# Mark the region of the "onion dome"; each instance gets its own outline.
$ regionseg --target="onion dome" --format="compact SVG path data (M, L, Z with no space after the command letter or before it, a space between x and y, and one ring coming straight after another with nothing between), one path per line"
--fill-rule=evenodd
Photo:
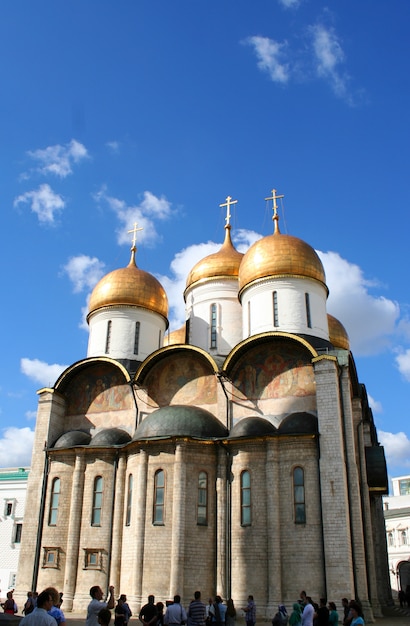
M278 216L276 211L273 218L275 225L274 233L255 242L246 253L241 264L239 274L239 285L240 293L246 287L257 280L270 277L295 277L310 278L325 284L326 279L324 269L320 258L311 246L297 237L281 234L278 225Z
M59 449L85 445L88 445L91 439L91 435L84 431L77 430L73 430L65 433L58 438L54 445L54 448L59 448Z
M329 339L335 348L343 349L350 351L350 342L349 337L346 330L340 321L334 317L328 313Z
M131 437L128 432L122 429L116 428L107 428L99 431L95 434L90 443L90 446L101 447L116 445L122 445L127 443L131 441Z
M186 283L186 290L195 284L214 278L238 278L239 268L244 255L236 250L232 243L230 234L231 226L228 224L225 228L226 233L224 242L219 251L208 256L198 262L189 273Z
M155 437L161 437L184 436L204 439L226 437L228 432L224 425L210 412L202 408L194 406L176 405L172 405L158 409L145 418L137 427L133 440L138 440Z
M186 328L185 323L182 327L169 333L165 335L164 340L164 346L179 344L186 344Z
M232 429L230 433L229 439L243 437L255 437L267 435L271 435L277 432L276 427L271 422L264 418L257 416L250 416L239 420Z
M138 268L135 262L135 255L136 249L134 245L131 249L131 258L127 267L118 269L111 272L102 278L95 287L90 297L88 318L94 312L105 307L114 306L136 306L144 308L157 313L166 318L168 314L168 300L164 289L157 279L153 275Z

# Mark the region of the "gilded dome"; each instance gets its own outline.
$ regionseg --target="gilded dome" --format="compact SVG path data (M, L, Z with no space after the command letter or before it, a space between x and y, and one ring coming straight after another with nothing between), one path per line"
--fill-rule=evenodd
M339 320L332 316L333 315L328 314L329 339L335 348L350 350L350 341L346 330Z
M127 267L118 269L109 273L101 279L95 287L91 295L89 303L89 315L99 309L109 306L128 305L141 307L157 313L167 319L168 311L168 300L164 289L157 279L153 275L138 268L135 262L135 247L133 247L130 262Z
M251 283L259 279L275 276L297 276L315 279L325 284L326 279L324 270L321 260L313 248L302 240L293 236L281 234L277 226L274 234L263 238L254 243L245 254L239 270L239 288L240 292Z
M219 251L208 256L198 262L189 273L186 283L186 290L194 284L207 279L211 279L217 277L237 278L239 273L239 267L244 255L236 250L232 243L230 233L230 224L225 227L226 232L224 242Z
M174 345L179 344L186 344L186 326L185 324L181 327L171 332L166 334L164 338L164 346Z

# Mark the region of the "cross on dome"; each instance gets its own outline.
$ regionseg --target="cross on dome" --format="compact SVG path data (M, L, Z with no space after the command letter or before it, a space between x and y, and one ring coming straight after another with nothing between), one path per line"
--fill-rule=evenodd
M278 206L277 203L277 199L281 199L285 196L283 195L277 195L277 191L276 189L272 189L272 196L265 198L266 201L272 200L273 204L273 213L272 220L273 220L275 224L274 231L275 233L279 232L279 224L278 226L279 217L277 211Z
M138 228L138 226L137 222L134 222L134 225L132 229L127 231L127 233L133 233L132 246L131 250L136 248L136 242L137 232L143 230L142 226Z
M225 219L226 223L226 227L230 227L230 221L231 215L230 210L230 206L237 203L239 201L235 200L232 200L232 196L227 196L226 201L226 202L219 205L221 208L226 207L227 207L227 214Z

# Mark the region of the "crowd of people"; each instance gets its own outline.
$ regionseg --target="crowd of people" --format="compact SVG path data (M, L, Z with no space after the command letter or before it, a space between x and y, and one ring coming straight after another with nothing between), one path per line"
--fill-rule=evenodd
M194 596L186 609L182 606L180 595L175 595L172 601L155 603L154 595L148 595L148 602L141 607L138 617L143 626L235 626L237 612L232 599L228 599L225 605L220 595L208 599L207 605L201 600L201 591L195 591ZM317 604L302 590L299 600L293 604L290 615L284 605L280 604L276 613L272 619L272 626L338 626L340 620L345 626L364 626L363 614L359 602L342 598L343 614L340 619L335 602L321 598ZM62 608L63 594L53 587L48 587L39 594L29 591L24 605L21 626L67 626ZM93 586L90 590L91 599L87 608L86 626L109 626L112 618L111 610L114 610L114 626L128 626L132 613L125 594L121 594L115 603L114 587L110 585L108 595L105 601L103 591L100 586ZM246 606L241 608L247 626L256 626L256 606L253 595L249 595ZM13 597L13 590L7 593L7 599L1 605L5 613L16 614L18 609Z

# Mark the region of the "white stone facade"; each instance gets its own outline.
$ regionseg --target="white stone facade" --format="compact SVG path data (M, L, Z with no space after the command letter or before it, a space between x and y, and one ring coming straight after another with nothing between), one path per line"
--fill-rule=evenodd
M390 580L392 589L396 597L400 589L405 592L408 585L410 585L410 475L392 479L393 494L388 496L383 496L384 513L386 528L386 534L388 553Z

